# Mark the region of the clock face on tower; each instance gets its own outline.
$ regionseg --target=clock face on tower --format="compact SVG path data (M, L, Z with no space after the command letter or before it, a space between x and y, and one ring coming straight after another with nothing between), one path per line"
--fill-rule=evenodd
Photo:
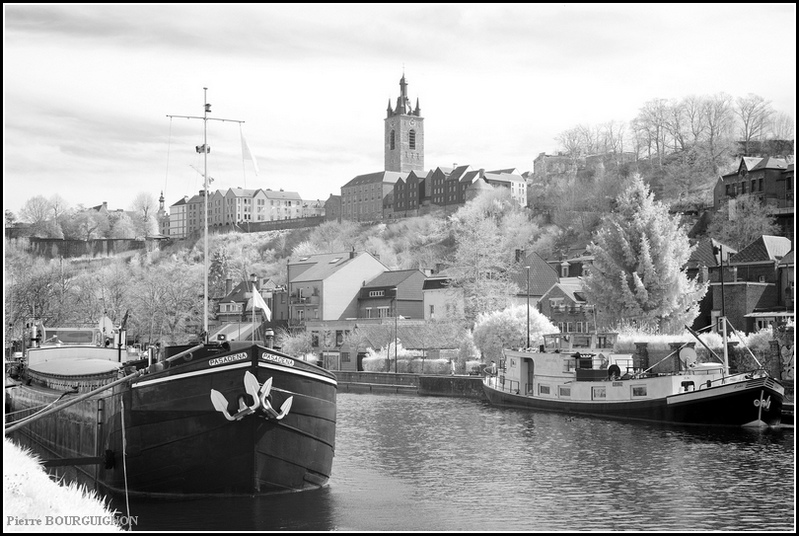
M410 126L415 126L415 120L410 120L409 123Z

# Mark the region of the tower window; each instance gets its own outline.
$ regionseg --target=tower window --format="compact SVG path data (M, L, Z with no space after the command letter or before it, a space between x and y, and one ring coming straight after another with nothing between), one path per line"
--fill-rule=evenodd
M395 132L393 129L390 133L390 138L389 142L390 146L390 150L394 150L395 148Z
M416 148L416 134L415 130L410 130L409 133L409 141L410 149L415 150Z

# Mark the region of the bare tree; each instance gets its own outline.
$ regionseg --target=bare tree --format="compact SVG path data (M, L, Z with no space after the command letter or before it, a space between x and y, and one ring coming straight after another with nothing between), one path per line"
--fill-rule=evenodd
M704 99L696 96L690 96L683 99L681 108L682 108L688 131L690 132L692 145L697 145L704 136L706 129L706 125L703 117Z
M68 214L69 206L67 202L58 194L54 194L49 200L50 208L52 212L53 216L53 220L60 223L62 219Z
M668 114L666 101L663 99L654 99L649 101L640 109L639 114L636 119L638 128L643 131L650 148L648 153L651 159L651 148L654 147L658 165L662 167L663 156L665 155L667 127L667 120Z
M155 217L158 208L158 204L155 198L152 194L145 192L140 192L134 199L131 206L132 210L135 214L133 221L135 227L137 231L137 238L143 238L157 231L157 224Z
M732 97L724 93L719 93L705 100L703 104L703 114L706 126L708 159L713 169L714 173L718 172L729 142L734 117L732 107Z
M795 134L795 121L793 117L783 112L775 112L771 117L767 129L767 136L772 139L783 140L794 140Z
M50 237L51 233L51 209L50 202L43 196L39 195L31 198L24 204L20 211L20 217L22 221L30 224L31 228L31 235L39 237Z
M573 160L575 160L581 156L583 147L582 146L582 141L581 134L578 127L575 127L562 132L556 137L556 141L558 141L566 154Z
M750 155L750 142L754 140L762 140L770 124L770 118L775 113L771 107L770 102L757 95L751 93L744 97L739 97L736 101L735 112L741 121L741 138L744 143L744 151L746 155Z
M686 150L687 146L686 139L686 115L684 101L671 101L666 107L666 115L665 126L669 136L673 144L673 148L674 152Z

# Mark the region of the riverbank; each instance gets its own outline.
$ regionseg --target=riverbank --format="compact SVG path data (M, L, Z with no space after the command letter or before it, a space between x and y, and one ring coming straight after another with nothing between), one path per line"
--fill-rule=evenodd
M408 373L355 372L351 371L334 371L340 392L385 394L386 393L431 396L444 396L472 398L487 400L482 388L482 377L467 375L424 375Z
M107 506L104 500L95 493L75 484L64 485L56 482L51 479L37 457L28 450L22 448L7 438L4 438L3 453L3 517L4 521L3 532L21 532L30 533L53 532L72 532L76 533L99 532L124 532L117 523L118 519Z

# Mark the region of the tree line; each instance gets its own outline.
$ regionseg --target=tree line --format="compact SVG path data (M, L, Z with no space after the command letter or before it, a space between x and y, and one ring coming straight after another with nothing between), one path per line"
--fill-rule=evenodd
M38 195L27 200L20 210L19 219L29 225L28 235L33 237L77 240L112 239L141 239L159 233L157 218L158 204L151 194L143 192L135 197L128 211L118 210L108 211L104 206L87 208L82 205L70 207L60 195L56 194L48 198ZM13 226L18 216L6 209L5 214L6 227Z

